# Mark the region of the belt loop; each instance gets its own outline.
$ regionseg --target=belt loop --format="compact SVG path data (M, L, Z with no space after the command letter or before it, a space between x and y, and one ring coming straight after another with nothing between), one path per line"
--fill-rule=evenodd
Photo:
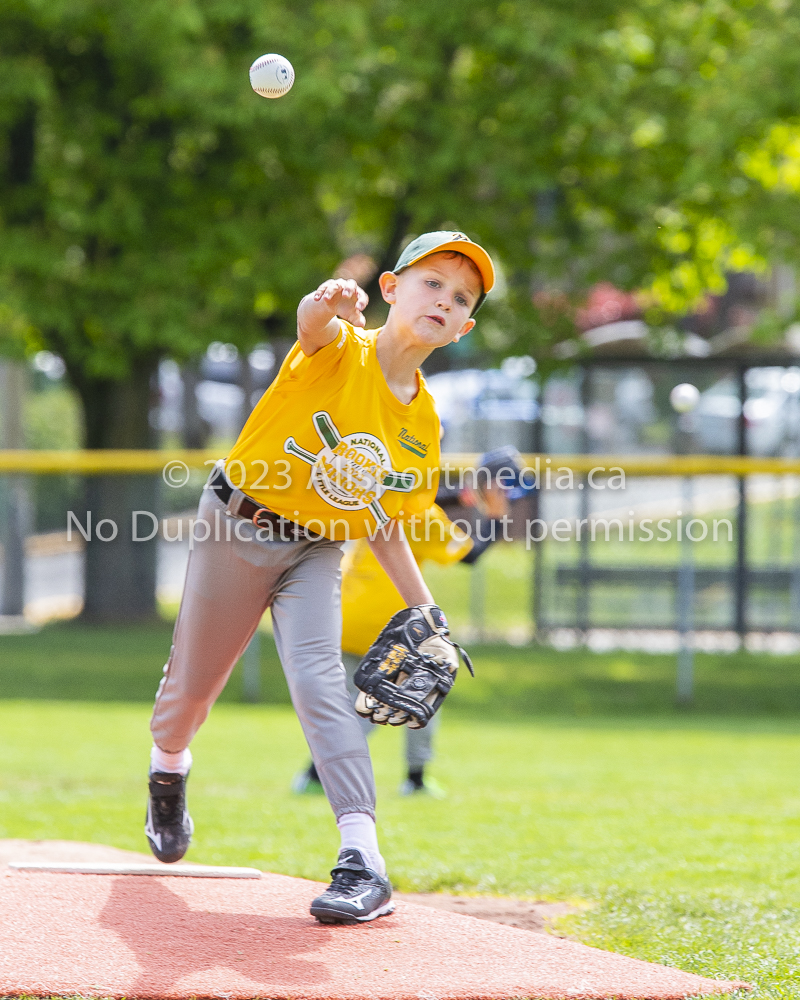
M239 517L239 510L243 501L245 498L245 494L236 488L232 488L232 492L227 505L227 509L229 514L235 517Z
M206 489L207 489L219 497L218 487L214 485L215 481L218 477L221 477L223 482L228 482L225 474L224 459L219 459L212 468L206 484Z
M225 460L221 459L216 465L227 486L231 491L230 495L226 504L226 512L235 517L239 516L239 510L245 495L242 491L233 486L227 475L225 465Z

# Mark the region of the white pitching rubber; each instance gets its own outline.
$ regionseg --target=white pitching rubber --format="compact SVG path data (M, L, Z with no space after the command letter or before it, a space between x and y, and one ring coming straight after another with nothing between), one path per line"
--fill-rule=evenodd
M52 863L10 862L8 868L21 872L108 875L134 875L213 878L262 878L262 872L254 868L239 867L207 866L186 864L171 865L155 863Z

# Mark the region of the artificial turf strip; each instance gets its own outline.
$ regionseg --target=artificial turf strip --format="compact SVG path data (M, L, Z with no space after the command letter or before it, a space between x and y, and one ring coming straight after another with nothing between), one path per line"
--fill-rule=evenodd
M584 719L549 717L512 721L482 720L451 709L445 716L438 740L435 774L450 791L447 801L398 797L401 733L381 729L374 740L381 840L391 876L399 889L516 894L585 902L588 908L559 925L582 941L715 978L744 979L758 984L753 997L800 997L800 912L800 797L796 789L800 744L794 720L646 717ZM149 746L146 705L48 703L0 701L0 836L90 840L143 850L144 774ZM189 796L198 831L188 861L254 866L324 881L337 846L335 826L324 798L291 796L288 783L307 755L297 722L288 708L219 705L197 738Z

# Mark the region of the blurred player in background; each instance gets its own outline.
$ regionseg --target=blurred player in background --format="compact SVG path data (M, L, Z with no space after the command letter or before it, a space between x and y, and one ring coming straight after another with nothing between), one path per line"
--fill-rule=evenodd
M413 524L406 523L406 536L418 565L429 559L444 566L456 563L474 564L494 542L508 536L509 522L503 523L502 518L508 518L511 502L529 493L520 480L521 458L514 447L505 446L483 454L471 485L451 485L442 476L434 505ZM345 552L342 562L342 649L349 693L353 703L358 693L353 680L358 664L389 618L404 607L405 603L364 539L359 539ZM433 759L432 739L439 720L438 713L427 727L420 729L404 727L407 774L399 789L401 795L426 794L440 798L445 794L435 780L425 774L425 766ZM313 761L294 780L292 788L297 794L324 794ZM369 719L358 719L366 735L370 736L376 727Z

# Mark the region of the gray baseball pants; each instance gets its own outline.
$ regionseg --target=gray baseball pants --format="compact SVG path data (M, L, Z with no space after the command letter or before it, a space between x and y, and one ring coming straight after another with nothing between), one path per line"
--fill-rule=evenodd
M202 523L209 525L208 537L193 543L170 655L156 697L150 726L155 744L165 752L177 753L187 747L206 718L257 627L267 606L271 609L275 640L294 706L334 815L356 812L375 815L375 785L367 743L349 697L341 657L340 557L341 543L327 540L267 541L251 522L232 516L243 495L235 490L227 508L212 490L204 490L193 535L200 539L206 533Z
M433 758L432 738L440 719L440 713L437 713L425 728L419 729L411 729L402 726L405 736L405 753L408 771L420 770ZM342 657L347 679L347 684L351 699L353 704L359 690L355 687L354 676L361 658L353 654L344 653ZM369 720L357 717L367 739L378 727Z

